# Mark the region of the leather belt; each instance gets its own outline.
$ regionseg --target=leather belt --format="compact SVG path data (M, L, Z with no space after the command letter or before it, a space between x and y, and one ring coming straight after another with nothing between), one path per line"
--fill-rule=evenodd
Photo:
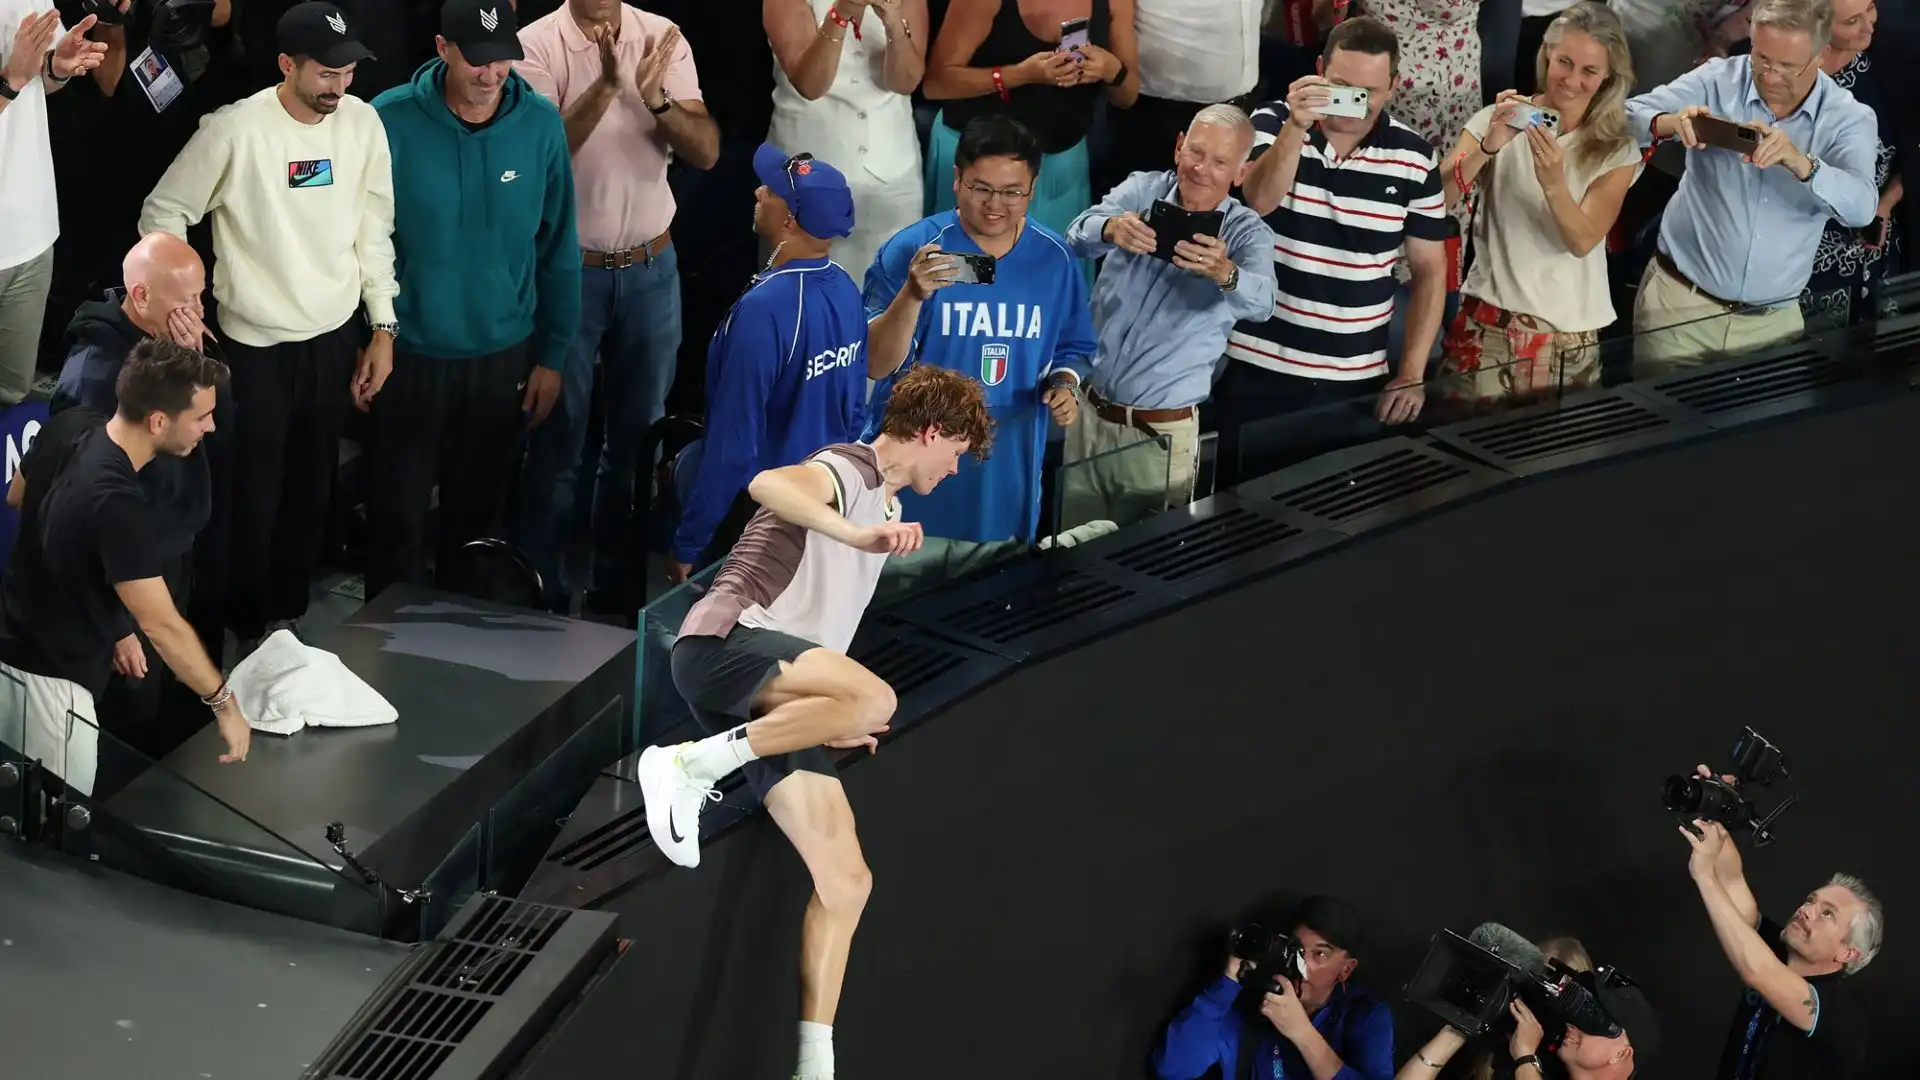
M1197 417L1197 406L1157 409L1140 409L1114 403L1108 400L1089 387L1085 393L1097 416L1110 423L1131 427L1151 436L1161 434L1151 425L1175 423Z
M671 242L670 232L664 232L644 246L616 251L602 252L583 250L583 263L584 267L612 270L626 269L638 262L649 263L660 254Z
M1661 270L1700 297L1722 307L1730 314L1741 315L1764 315L1770 313L1773 308L1763 307L1755 307L1725 300L1699 287L1683 274L1667 253L1656 250L1655 259Z

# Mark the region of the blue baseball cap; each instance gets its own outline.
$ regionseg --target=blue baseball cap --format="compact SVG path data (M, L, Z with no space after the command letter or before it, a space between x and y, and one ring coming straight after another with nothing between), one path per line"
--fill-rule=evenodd
M802 229L813 237L824 240L845 237L851 233L855 220L853 198L846 177L830 164L804 153L790 156L769 143L763 143L754 154L753 165L759 180L776 196L784 201Z

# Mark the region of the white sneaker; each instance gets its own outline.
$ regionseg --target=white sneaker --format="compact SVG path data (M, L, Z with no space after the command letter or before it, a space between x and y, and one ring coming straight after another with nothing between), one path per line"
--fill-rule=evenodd
M699 816L708 800L719 802L723 796L706 783L690 776L681 761L681 747L656 747L644 750L635 770L645 804L649 832L655 844L674 863L690 869L699 865Z

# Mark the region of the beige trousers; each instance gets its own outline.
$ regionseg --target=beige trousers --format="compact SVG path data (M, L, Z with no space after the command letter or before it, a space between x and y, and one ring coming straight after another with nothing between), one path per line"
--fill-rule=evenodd
M1795 339L1803 332L1803 319L1797 303L1750 313L1729 313L1717 300L1709 299L1651 259L1644 274L1635 303L1633 377L1640 379L1660 376L1752 352Z
M1064 532L1093 521L1109 520L1123 526L1193 500L1200 427L1197 416L1173 423L1155 425L1153 436L1138 427L1104 420L1089 406L1083 407L1067 432L1062 480L1062 513L1055 532Z

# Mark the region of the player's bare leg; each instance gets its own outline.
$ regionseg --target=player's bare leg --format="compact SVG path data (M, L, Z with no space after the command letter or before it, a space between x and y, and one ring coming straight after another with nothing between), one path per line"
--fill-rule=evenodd
M839 779L812 772L794 772L774 786L763 801L771 817L787 836L806 865L815 885L803 921L799 967L800 987L800 1045L796 1080L831 1080L833 1074L832 1031L848 961L851 942L871 890L872 879L858 842L852 811Z

